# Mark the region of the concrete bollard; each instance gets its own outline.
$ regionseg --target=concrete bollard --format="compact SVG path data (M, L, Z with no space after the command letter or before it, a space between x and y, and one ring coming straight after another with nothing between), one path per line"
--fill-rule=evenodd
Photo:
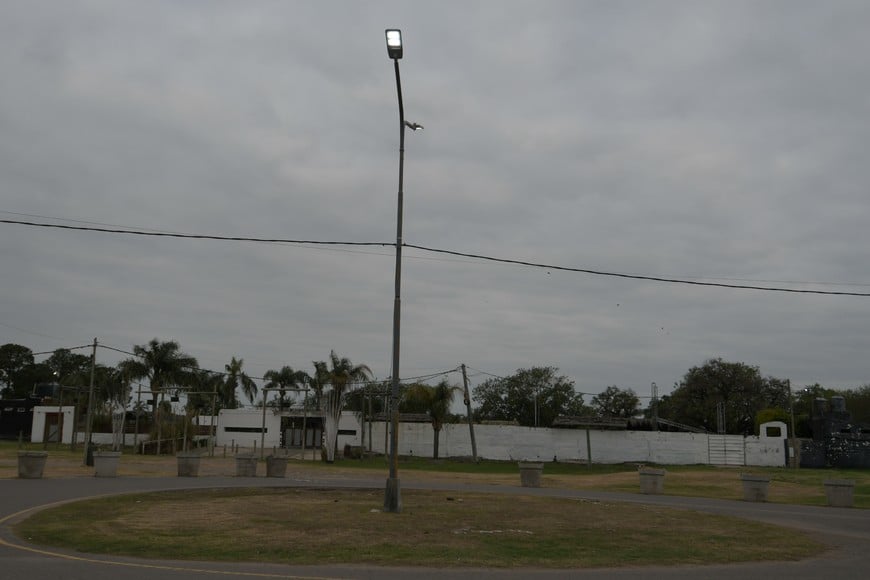
M750 474L739 474L742 482L744 501L751 502L766 502L768 497L769 482L770 477Z
M273 454L266 457L267 472L265 476L273 478L284 478L286 475L288 460L288 456L278 456Z
M236 477L256 477L257 465L257 460L254 454L247 453L243 454L237 454L235 458L236 460Z
M834 507L853 507L854 503L854 490L855 480L825 480L824 484L826 495L828 505Z
M522 487L530 487L537 488L541 486L541 478L543 467L543 463L537 462L518 462Z
M44 468L47 460L48 453L43 451L18 451L18 477L24 479L39 479L43 477Z
M177 473L179 477L197 477L199 470L201 457L199 453L193 452L182 452L177 454Z
M640 492L643 494L663 494L663 488L664 478L666 471L661 469L644 469L639 470L640 486Z
M117 477L117 472L119 465L121 456L121 452L109 451L98 451L93 454L95 473L95 477Z

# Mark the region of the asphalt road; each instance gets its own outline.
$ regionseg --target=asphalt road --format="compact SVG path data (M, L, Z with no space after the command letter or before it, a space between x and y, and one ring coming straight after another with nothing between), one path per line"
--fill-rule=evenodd
M383 488L385 481L378 479L284 479L213 477L191 478L80 478L0 481L0 580L90 580L106 578L122 580L213 580L217 578L386 579L412 578L420 580L511 578L534 579L570 578L593 579L764 579L788 578L794 580L829 578L840 580L864 580L870 576L870 510L766 504L667 496L653 496L556 489L438 483L402 482L404 489L454 489L505 494L531 494L651 504L729 515L790 527L809 532L832 548L822 556L798 562L702 566L652 567L582 570L512 570L389 568L365 566L291 566L264 564L163 561L96 556L35 546L11 534L8 526L41 506L88 497L132 492L215 487L283 487L306 486Z

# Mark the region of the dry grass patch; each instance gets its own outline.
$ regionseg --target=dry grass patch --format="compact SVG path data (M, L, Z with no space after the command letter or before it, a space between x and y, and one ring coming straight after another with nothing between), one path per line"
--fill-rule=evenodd
M611 566L697 564L766 560L794 560L819 553L823 547L799 532L734 518L673 509L573 499L450 492L403 491L404 511L400 514L381 513L381 490L234 489L183 491L106 498L70 504L41 512L16 526L17 534L34 542L89 552L161 558L263 561L298 564L331 563L444 567L457 566L573 568Z

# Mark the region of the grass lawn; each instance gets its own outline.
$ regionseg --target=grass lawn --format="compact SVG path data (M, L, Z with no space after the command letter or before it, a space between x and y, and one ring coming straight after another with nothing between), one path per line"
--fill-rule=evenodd
M481 566L573 568L582 567L719 563L765 560L793 560L817 554L824 548L802 534L783 528L733 518L648 506L528 496L421 491L403 488L403 514L381 514L381 490L245 489L184 491L113 497L69 504L41 512L16 526L16 533L32 542L90 552L179 559L246 560L301 564L318 563L366 563L378 565ZM740 472L763 474L771 477L769 500L774 502L824 506L824 479L855 479L855 506L870 509L870 470L823 470L772 468L730 468L697 466L665 466L665 494L730 499L742 498ZM519 478L516 462L440 460L411 457L400 460L399 471L403 482L428 480L518 486ZM602 465L545 462L542 487L638 493L639 483L636 464ZM290 460L287 478L386 477L387 463L384 457L371 457L361 460L342 460L332 464L309 460ZM175 457L138 456L126 449L118 476L176 476ZM82 451L49 446L45 477L92 477L94 468L82 466ZM199 476L233 476L235 459L218 451L215 457L203 457ZM0 479L17 476L17 444L0 441Z
M138 494L78 502L43 511L15 526L16 534L35 543L95 553L177 559L263 561L295 564L333 563L449 567L534 567L563 568L724 563L765 560L795 560L820 553L824 548L803 534L783 528L734 518L665 508L562 498L432 491L403 490L403 513L391 515L372 508L383 502L381 490L253 489L221 489Z

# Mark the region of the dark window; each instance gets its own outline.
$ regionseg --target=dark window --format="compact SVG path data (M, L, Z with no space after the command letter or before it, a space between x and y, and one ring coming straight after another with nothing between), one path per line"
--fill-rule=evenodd
M338 435L344 435L355 436L357 432L355 431L357 430L343 429L339 429L338 431Z
M259 427L227 427L223 430L226 432L249 433L257 433L268 432L268 427L264 430Z

